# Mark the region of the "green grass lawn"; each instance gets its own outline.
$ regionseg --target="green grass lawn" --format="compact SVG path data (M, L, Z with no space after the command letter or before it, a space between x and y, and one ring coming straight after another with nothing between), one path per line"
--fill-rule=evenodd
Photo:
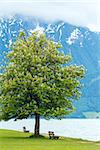
M8 130L0 130L0 150L100 150L100 142L91 142L79 139L63 138L58 139L60 140L51 140L47 138L49 137L34 138L36 137L30 138L31 133L25 133L16 131Z

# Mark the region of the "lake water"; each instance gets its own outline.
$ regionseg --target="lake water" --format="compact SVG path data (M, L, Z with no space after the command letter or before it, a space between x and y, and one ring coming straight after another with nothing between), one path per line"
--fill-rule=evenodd
M56 135L65 136L67 137L80 138L95 141L100 141L100 119L70 119L54 120L52 119L48 121L44 119L41 119L41 126L40 130L41 134L44 133L48 133L49 129L50 131L54 131ZM0 128L3 129L10 129L14 130L23 131L23 126L26 126L27 130L30 130L30 132L33 132L34 128L34 119L22 119L24 120L13 121L15 120L10 120L6 122L5 121L1 121L0 124Z

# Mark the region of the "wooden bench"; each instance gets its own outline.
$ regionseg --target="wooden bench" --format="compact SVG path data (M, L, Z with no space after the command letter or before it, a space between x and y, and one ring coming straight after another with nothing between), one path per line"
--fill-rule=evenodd
M30 131L25 129L27 128L24 126L23 128L23 132L28 132Z
M54 132L52 131L48 131L49 137L49 139L59 139L59 136L55 136Z

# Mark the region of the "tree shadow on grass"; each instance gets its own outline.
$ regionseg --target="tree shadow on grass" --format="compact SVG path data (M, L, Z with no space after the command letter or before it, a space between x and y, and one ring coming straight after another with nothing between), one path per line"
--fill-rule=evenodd
M32 134L33 135L20 136L6 136L0 137L0 138L5 139L48 139L48 138L42 135L38 136L36 136Z

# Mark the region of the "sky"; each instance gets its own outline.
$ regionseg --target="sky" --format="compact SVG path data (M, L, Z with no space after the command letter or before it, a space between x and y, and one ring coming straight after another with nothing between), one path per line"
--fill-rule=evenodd
M7 17L17 14L21 14L27 16L25 17L32 16L39 17L49 22L59 20L67 22L71 24L80 26L84 27L88 27L91 31L99 31L100 33L100 0L0 0L0 17L5 16L9 16Z

